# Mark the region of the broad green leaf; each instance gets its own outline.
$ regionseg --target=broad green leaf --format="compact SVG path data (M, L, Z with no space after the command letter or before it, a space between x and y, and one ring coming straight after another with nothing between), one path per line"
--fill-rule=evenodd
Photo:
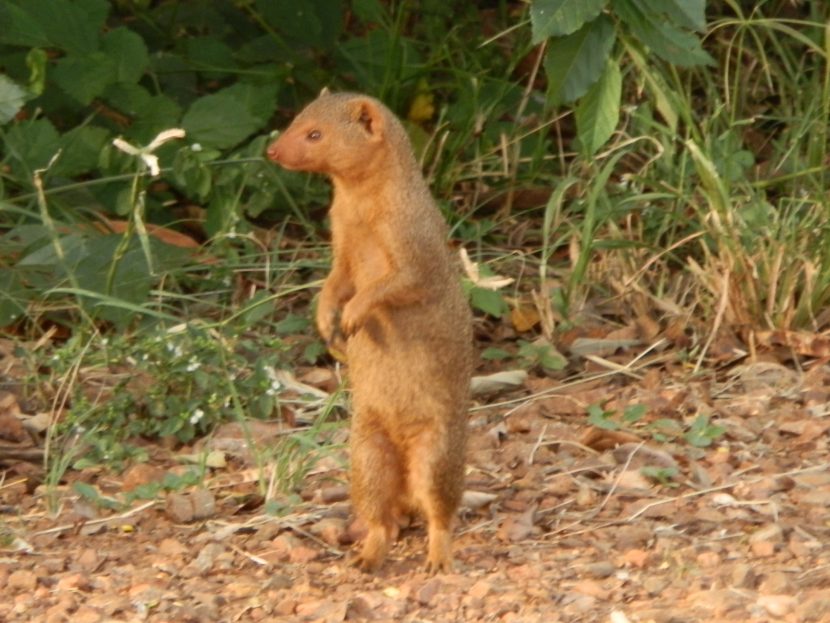
M90 172L97 168L101 151L109 138L109 132L103 128L90 126L82 126L69 131L62 136L60 142L62 151L61 156L54 166L54 174L71 177Z
M588 423L598 428L606 430L618 430L620 427L618 423L612 419L614 413L611 411L606 411L601 405L593 404L588 406L587 410L588 414Z
M117 82L117 68L114 60L104 52L97 52L84 56L77 56L71 55L61 59L57 63L53 72L53 77L56 83L68 94L84 106L89 105L94 98L102 94L109 85Z
M60 146L58 133L50 121L44 118L13 124L4 135L4 151L14 171L15 177L31 183L33 170L45 167L57 152Z
M473 287L470 292L471 305L475 308L485 313L494 317L501 317L507 312L509 308L501 293L497 291L477 287Z
M677 26L691 30L703 31L706 25L705 14L705 10L706 0L642 0L644 5L654 14L663 13L669 17Z
M34 296L35 292L27 289L23 282L23 270L0 267L0 328L8 326L25 313L30 299Z
M579 29L587 22L597 17L606 3L606 0L533 0L530 10L532 30L532 40L534 44L540 43L547 38L571 34Z
M489 360L502 360L511 358L511 353L503 349L495 347L488 347L483 350L480 355L482 359Z
M628 26L636 37L656 54L668 62L683 67L714 64L712 57L702 48L699 38L695 35L682 30L667 22L662 20L656 15L643 3L648 0L613 0L615 12Z
M39 21L26 8L13 3L8 0L3 0L0 4L0 22L3 26L0 30L0 43L30 47L48 47L51 43Z
M149 64L149 55L143 39L137 34L125 28L121 27L108 32L102 42L102 51L110 57L115 66L115 78L117 82L126 83L137 83L146 70Z
M0 74L0 125L8 122L14 118L21 109L27 98L27 92L16 83L4 74Z
M144 87L134 84L111 84L102 97L115 108L124 114L130 116L134 120L131 126L125 131L124 136L132 142L145 145L161 131L178 125L181 117L181 110L177 103L165 95L151 95Z
M237 70L237 62L234 57L234 50L225 42L214 36L188 38L185 42L185 58L207 78L212 79L220 79Z
M0 42L32 47L55 48L74 54L88 54L98 50L100 35L109 10L109 3L104 0L30 0L17 4L7 1L0 3L0 21L3 25L0 36Z
M190 139L207 147L222 149L233 147L264 126L267 119L257 115L260 104L251 101L252 93L257 92L266 93L267 88L248 87L244 85L235 85L234 87L200 98L194 102L184 116L182 123ZM246 96L240 100L240 95Z
M261 127L265 126L272 116L277 103L276 97L278 88L276 84L255 85L250 83L240 82L222 91L232 97L244 105L250 114L257 120Z
M615 36L613 24L608 17L602 15L571 35L551 40L548 46L544 63L548 82L547 99L554 104L569 103L581 97L599 77L602 73L614 42Z
M617 125L619 117L622 79L618 65L609 59L606 64L605 72L580 102L575 113L578 137L584 153L590 155L597 151L612 135Z
M257 0L256 6L268 23L293 46L326 48L333 47L343 26L343 0L305 0L301 2L275 2L271 0Z

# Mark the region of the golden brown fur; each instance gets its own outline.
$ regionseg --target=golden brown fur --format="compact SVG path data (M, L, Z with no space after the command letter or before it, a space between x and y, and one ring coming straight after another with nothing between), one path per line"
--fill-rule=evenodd
M374 570L381 564L397 535L401 520L415 509L428 519L428 569L433 572L451 569L451 524L462 494L468 393L471 370L471 317L446 240L447 228L422 176L405 131L395 116L377 100L360 94L323 94L304 109L268 150L268 157L286 168L327 174L335 185L331 210L333 265L320 294L317 311L317 326L327 343L344 337L353 397L353 418L350 438L351 460L351 496L356 512L369 528L357 561L361 569Z

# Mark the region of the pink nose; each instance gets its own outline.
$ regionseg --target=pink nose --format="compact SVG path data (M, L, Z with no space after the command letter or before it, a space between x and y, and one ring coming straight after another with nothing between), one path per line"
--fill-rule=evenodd
M267 157L271 160L275 162L280 162L280 150L277 144L277 140L268 146L267 151Z

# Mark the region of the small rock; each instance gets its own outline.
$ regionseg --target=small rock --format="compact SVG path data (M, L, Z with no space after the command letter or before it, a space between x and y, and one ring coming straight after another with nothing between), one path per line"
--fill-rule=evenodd
M609 577L615 573L616 567L610 562L604 561L587 564L585 568L587 574L596 579L603 579Z
M796 591L788 575L782 572L774 571L764 575L760 583L758 589L760 593L773 595L790 594Z
M131 466L124 472L122 486L125 492L131 491L141 486L162 481L165 475L165 471L158 466L147 463L139 463Z
M647 565L649 557L649 552L641 549L630 549L624 553L623 560L626 565L640 569L644 568Z
M759 542L755 542L750 545L752 552L756 557L760 558L764 558L773 556L775 552L775 544L770 542L764 541Z
M435 576L423 584L420 588L416 590L415 597L416 600L423 605L433 605L436 597L443 587L443 582Z
M577 582L572 589L578 593L603 600L607 600L610 596L610 591L598 583L591 580L584 580Z
M235 581L227 584L223 589L223 594L227 596L230 600L248 598L258 594L261 590L261 586L257 583L248 581Z
M197 489L190 494L193 510L193 518L197 520L207 519L215 515L216 509L215 496L209 489Z
M732 586L736 588L754 589L757 579L756 573L750 565L743 563L736 563L732 570L731 577Z
M9 575L7 582L7 586L12 589L16 589L22 591L26 591L30 592L34 590L37 585L37 577L33 572L26 570L16 570Z
M85 572L90 573L94 572L100 565L102 561L99 557L97 550L91 548L87 548L80 553L76 560L76 564L73 567Z
M325 504L330 504L346 500L349 498L349 491L347 486L333 486L324 488L321 491L321 501Z
M783 617L790 613L796 606L796 599L789 595L761 595L756 603L770 614L777 617Z
M333 546L337 546L340 543L341 539L347 528L345 520L334 518L324 518L314 524L310 528L310 532L319 537L326 543Z
M87 576L79 573L71 573L73 574L64 575L59 578L56 587L58 591L72 591L83 590L88 587L88 583Z
M72 616L71 620L75 623L98 623L104 619L104 615L98 610L82 604Z
M491 582L484 580L478 580L467 592L467 594L476 599L482 599L489 595L493 590Z
M300 546L301 542L297 537L289 533L283 533L276 537L272 542L274 553L279 560L286 561L290 560L291 551Z
M182 556L188 553L190 551L179 541L172 538L165 538L160 543L158 547L160 553L166 556Z
M721 565L722 561L722 557L717 552L708 551L698 554L697 561L699 566L705 569L713 569Z
M643 587L649 595L653 596L662 595L666 588L670 583L669 578L650 575L643 579Z
M292 598L285 598L276 603L274 609L274 614L278 616L292 616L295 612L297 605L296 600Z
M167 495L165 508L166 512L174 522L181 523L187 523L193 520L194 516L194 511L191 499L187 496L179 493L172 492Z
M772 523L774 524L769 524L751 534L749 538L750 543L762 542L766 541L774 543L783 543L783 531L780 525Z
M194 562L200 572L205 573L209 571L213 566L217 557L224 552L225 548L221 544L215 543L209 543L200 550Z
M302 544L300 544L289 551L289 561L292 563L304 564L312 561L316 559L320 556L320 551Z

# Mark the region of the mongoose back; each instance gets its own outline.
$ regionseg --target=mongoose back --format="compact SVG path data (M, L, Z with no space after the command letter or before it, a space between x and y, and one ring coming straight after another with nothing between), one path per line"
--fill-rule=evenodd
M415 158L405 130L395 115L376 99L358 94L325 92L307 106L268 149L267 156L287 169L324 173L333 181L334 193L330 210L333 256L332 266L319 295L316 319L321 336L329 343L344 339L353 409L350 439L352 504L368 530L355 563L370 572L382 563L406 518L414 511L422 513L428 524L427 571L450 571L452 564L451 544L452 524L463 490L467 407L472 361L471 315L447 241L447 226L432 197Z

